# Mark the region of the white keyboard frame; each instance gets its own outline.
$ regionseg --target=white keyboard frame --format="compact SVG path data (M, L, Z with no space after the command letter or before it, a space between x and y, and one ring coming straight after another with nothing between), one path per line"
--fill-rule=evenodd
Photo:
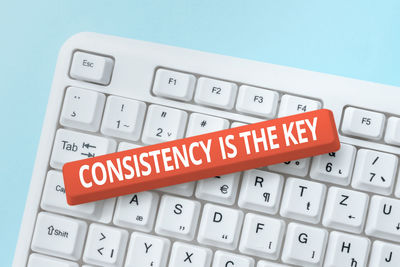
M151 92L156 68L160 67L233 82L267 88L278 91L281 95L285 93L321 100L324 108L330 109L334 112L336 122L339 128L343 108L348 105L385 113L400 115L400 107L398 101L400 97L400 88L396 87L292 68L175 47L135 40L90 33L80 33L73 36L63 45L59 54L35 163L30 187L14 259L13 266L17 267L26 265L28 258L37 214L40 209L40 203L46 174L50 167L49 162L56 130L60 127L59 118L66 86L73 86L80 87L108 94L130 98L177 108L226 118L232 121L237 121L249 123L259 121L261 119L232 112L201 106L192 102L177 101L154 96ZM115 61L114 69L110 85L104 86L71 79L68 74L73 53L76 49L113 57ZM378 143L372 141L357 139L340 135L340 141L362 147L383 151L399 155L400 147L389 146L382 142Z

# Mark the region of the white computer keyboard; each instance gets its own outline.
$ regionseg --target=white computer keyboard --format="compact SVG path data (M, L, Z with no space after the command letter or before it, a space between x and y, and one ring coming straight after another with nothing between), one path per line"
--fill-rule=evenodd
M14 266L44 267L109 266L150 267L272 267L295 266L359 267L400 267L400 184L397 180L400 149L400 88L382 85L252 61L92 33L82 33L69 38L60 52L14 261ZM65 162L222 129L324 107L334 112L342 146L338 152L289 162L179 185L76 206L67 206L61 171Z

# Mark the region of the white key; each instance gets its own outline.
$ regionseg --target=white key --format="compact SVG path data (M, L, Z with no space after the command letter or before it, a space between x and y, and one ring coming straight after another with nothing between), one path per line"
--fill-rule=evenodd
M341 129L344 134L371 139L377 140L381 138L382 136L385 119L385 114L370 111L356 108L352 107L347 107L344 112Z
M342 143L339 151L333 152L326 154L321 155L313 157L312 166L310 172L310 177L313 179L333 183L343 185L348 185L350 182L350 176L352 172L355 159L356 151L354 146Z
M396 117L390 117L387 122L386 131L385 137L384 138L385 142L391 144L399 146L400 144L400 118Z
M203 212L199 229L198 237L197 239L200 243L232 250L236 248L238 243L239 235L243 219L243 212L239 210L236 210L228 208L207 203L204 206Z
M47 266L56 267L80 267L77 263L69 261L59 259L34 253L30 255L27 267L43 267Z
M187 183L183 183L171 186L155 189L162 192L174 194L182 196L189 197L193 195L195 184L197 182L189 182Z
M137 148L141 147L143 147L139 145L126 142L120 142L118 148L118 152L128 150Z
M307 175L310 163L310 158L302 158L304 159L292 160L294 161L289 161L282 163L268 166L268 169L272 171L281 172L287 174L303 177Z
M280 212L281 216L304 221L312 223L318 223L320 219L322 211L323 204L325 197L326 190L326 186L322 184L300 179L294 178L289 178L286 180L286 184L285 188Z
M88 131L95 132L99 129L102 113L104 107L105 99L105 95L94 91L79 88L75 87L69 87L66 91L64 102L60 118L60 124L64 126L80 129Z
M299 97L291 95L283 95L281 99L278 117L282 117L296 114L311 111L316 110L321 108L321 102L314 100L309 99L307 98Z
M340 230L348 231L356 233L361 233L364 225L368 206L368 195L364 193L340 188L336 187L331 187L329 190L326 203L324 216L322 222L324 226L334 228Z
M394 241L399 243L400 237L400 200L394 199L389 198L375 195L371 198L371 202L365 232L368 235L376 237Z
M257 262L257 267L290 267L289 265L279 264L278 263L263 261L264 260Z
M231 127L232 128L243 126L248 125L248 124L240 122L232 122Z
M220 108L229 110L233 108L236 95L237 91L237 86L236 84L224 81L202 77L198 79L196 91L194 99L196 103L207 105Z
M239 250L243 253L253 255L259 257L276 260L278 257L281 247L284 231L285 225L284 221L276 219L258 215L250 213L246 215L244 223L240 241Z
M388 195L392 192L398 163L398 159L395 155L371 150L364 149L360 149L357 154L357 157L354 170L352 183L352 187L363 190L383 194Z
M167 239L137 232L133 232L130 239L130 242L126 259L125 267L166 267L167 259L169 251L170 245L170 241Z
M90 226L84 253L83 260L87 263L104 266L121 266L125 252L128 236L128 232L125 230L112 227L104 225L96 224L91 224Z
M172 248L169 264L170 267L210 267L212 253L211 249L187 244L179 242L175 242Z
M286 263L304 266L322 266L328 235L328 232L324 229L308 226L303 225L295 223L290 223L288 226L286 236L285 243L282 255L282 261Z
M146 191L138 193L132 194L119 197L117 203L113 221L116 225L146 232L150 232L153 227L154 222L158 203L159 197L156 193L149 191Z
M136 141L139 139L143 124L146 108L146 104L140 101L133 100L125 98L114 96L109 96L107 100L102 123L101 128L101 132L106 135Z
M222 130L229 128L229 121L225 119L206 115L197 113L192 113L189 118L189 120L187 128L186 137L188 137L203 134L217 131Z
M400 198L400 172L398 172L397 183L396 188L394 194L397 198Z
M162 235L183 239L189 241L193 239L197 225L198 220L200 211L200 204L199 202L177 197L165 195L162 198L160 205L156 224L155 228L155 232Z
M330 233L329 242L327 249L325 262L323 267L366 267L370 248L370 240L366 238L354 235L347 234L339 232L334 231Z
M177 109L156 105L153 104L149 106L146 120L143 132L142 141L146 144L152 144L164 142L173 140L183 138L186 124L187 117L187 113L183 111Z
M254 210L271 214L276 214L278 209L282 191L283 183L283 176L274 173L253 169L244 172L241 187L238 203L239 207Z
M40 212L38 215L32 241L31 247L33 251L47 254L69 259L76 260L80 258L86 233L87 226L85 222L78 220L45 212Z
M230 253L223 251L219 250L215 252L214 259L212 267L254 267L254 259L251 258L246 256Z
M163 69L158 69L156 73L153 89L154 94L161 96L180 100L187 101L191 100L193 94L195 82L196 79L194 75Z
M195 197L209 201L230 205L231 205L235 202L240 175L240 171L235 173L231 173L226 175L212 177L212 178L203 179L198 181L197 186L195 193Z
M112 73L114 65L114 61L111 57L96 55L79 51L74 53L71 66L70 72L70 76L74 79L106 85L110 83Z
M239 90L238 97L236 104L236 109L241 112L268 118L272 118L275 116L277 108L279 98L279 94L277 92L265 89L244 85L242 85Z
M50 166L57 169L62 169L64 163L97 156L114 152L116 147L116 142L113 140L98 136L90 135L63 129L58 129L56 133L53 149L50 162Z
M374 241L371 254L370 260L369 267L398 267L398 265L400 261L400 246L380 241Z

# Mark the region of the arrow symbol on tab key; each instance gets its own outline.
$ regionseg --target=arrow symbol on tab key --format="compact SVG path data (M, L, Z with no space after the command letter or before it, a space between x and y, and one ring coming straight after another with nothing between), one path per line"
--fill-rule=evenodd
M80 154L89 157L87 158L93 157L96 155L93 153L87 152L89 153L82 153Z
M90 148L95 148L97 147L89 144L91 143L87 143L83 142L82 147L85 148L89 149Z

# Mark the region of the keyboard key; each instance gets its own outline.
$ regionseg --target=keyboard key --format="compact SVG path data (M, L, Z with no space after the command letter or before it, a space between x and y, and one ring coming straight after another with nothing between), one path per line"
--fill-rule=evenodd
M386 131L385 137L384 138L385 142L391 144L395 145L400 146L400 118L394 117L390 117L387 122Z
M56 135L53 147L50 163L51 167L58 169L62 169L64 163L97 156L114 152L116 147L116 142L113 140L98 136L90 135L63 129L57 129Z
M40 212L38 215L32 241L31 247L33 251L69 259L74 260L78 260L81 255L86 233L87 226L85 222L78 220L66 217L45 212Z
M195 194L197 198L219 203L224 204L231 205L235 202L240 175L240 171L235 173L231 173L226 175L212 177L212 178L203 179L198 181L196 190Z
M66 91L64 102L60 118L60 124L64 126L75 128L92 132L98 131L100 124L105 101L105 95L94 91L79 88L75 87L69 87Z
M326 254L326 258L325 260L324 267L366 267L370 248L370 243L369 239L362 237L354 235L347 234L339 232L334 231L330 233L329 243Z
M398 267L398 263L400 262L400 246L380 241L374 241L372 250L371 254L369 267Z
M118 152L132 149L142 147L139 145L126 142L120 142L118 148Z
M283 163L273 165L269 165L268 168L269 170L277 172L281 172L287 174L303 177L307 175L309 168L310 162L310 158L305 158L301 159L292 161L288 161Z
M363 190L377 193L382 194L388 195L392 192L398 163L398 159L395 155L371 150L364 149L360 149L357 154L357 157L353 175L352 187Z
M326 186L322 184L300 179L294 178L288 178L286 181L286 186L285 188L280 212L281 216L312 223L318 223L320 219L326 191Z
M339 151L330 153L317 156L313 157L312 166L310 172L310 177L313 179L333 183L343 185L348 185L350 182L350 176L352 172L355 159L356 152L356 148L354 146L342 143Z
M56 267L80 267L77 263L69 261L59 259L34 253L30 255L29 260L27 267L43 267L47 266Z
M237 86L236 84L224 81L202 77L198 79L196 91L194 99L196 103L207 105L215 107L229 110L233 108L236 96L237 90Z
M197 225L198 220L200 211L200 204L199 202L177 197L165 195L162 198L159 209L155 230L157 234L173 237L183 239L189 241L193 239Z
M335 228L335 229L357 233L361 233L364 225L368 206L368 200L369 198L367 194L355 191L340 188L336 187L331 187L328 193L323 220L323 225L327 227Z
M232 122L231 127L232 128L243 126L248 125L248 124L240 122Z
M197 113L192 113L189 118L189 120L187 128L186 137L188 137L203 134L217 131L227 129L229 128L229 121L225 119L220 118L206 115Z
M187 116L188 116L186 112L177 109L151 104L148 109L147 117L143 132L142 141L146 144L152 144L170 141L173 140L183 138L186 124Z
M125 230L117 228L104 225L96 224L91 224L90 226L85 249L83 257L83 260L87 263L104 266L121 266L125 252L128 236L128 232Z
M71 66L70 73L71 78L84 81L96 83L104 85L108 85L110 82L113 69L114 65L114 61L111 57L96 55L79 51L74 53Z
M166 267L167 260L169 252L170 245L170 241L167 239L137 232L133 232L130 239L130 242L126 259L125 267Z
M257 262L257 267L290 267L289 265L279 264L278 263L263 261L264 260Z
M143 102L129 99L115 96L109 96L107 100L102 123L101 127L101 131L103 134L124 139L135 141L139 139L143 124L146 107L145 103Z
M321 266L324 258L325 249L327 241L328 236L328 232L324 229L313 227L295 223L290 223L288 226L286 236L285 243L282 255L282 261L286 263L304 266Z
M204 244L232 250L236 248L238 243L239 235L243 219L243 212L239 210L236 210L228 208L207 203L204 206L202 217L200 224L198 236L198 242Z
M268 118L272 118L275 116L277 108L279 98L279 94L277 92L265 89L244 85L242 85L239 90L238 97L236 104L236 109L241 112L246 113L253 115L260 116Z
M344 115L341 129L343 133L348 135L370 139L377 140L382 137L383 129L385 118L385 114L370 111L356 108L352 107L347 107L344 112Z
M156 189L156 190L167 193L174 194L182 196L189 197L193 195L194 189L196 182L189 182L187 183L183 183L171 186L160 188Z
M284 221L276 219L258 215L250 213L246 215L244 223L240 241L239 250L243 253L259 257L276 260L278 257L281 247L284 231L285 224Z
M376 195L371 198L371 202L369 210L368 218L365 231L366 234L375 237L390 240L397 242L400 240L400 200L393 199Z
M254 267L254 260L251 258L246 256L230 253L223 251L219 250L215 252L214 259L212 267L225 267L223 266L230 267Z
M278 117L282 117L310 111L316 110L321 108L321 102L314 100L313 100L306 98L290 95L283 95L281 99L279 113L278 112Z
M241 187L238 203L239 207L266 213L272 214L276 214L278 209L282 191L283 183L283 176L274 173L253 169L244 172Z
M118 197L116 208L113 221L116 225L142 231L149 232L152 230L156 214L159 197L156 193L149 191L146 191L138 193Z
M154 94L164 97L187 101L191 100L193 95L195 83L196 79L194 75L179 72L163 69L158 69L156 73L153 89Z
M169 263L169 266L174 267L210 267L212 257L212 253L211 249L187 244L179 242L175 242L172 248L171 255Z

